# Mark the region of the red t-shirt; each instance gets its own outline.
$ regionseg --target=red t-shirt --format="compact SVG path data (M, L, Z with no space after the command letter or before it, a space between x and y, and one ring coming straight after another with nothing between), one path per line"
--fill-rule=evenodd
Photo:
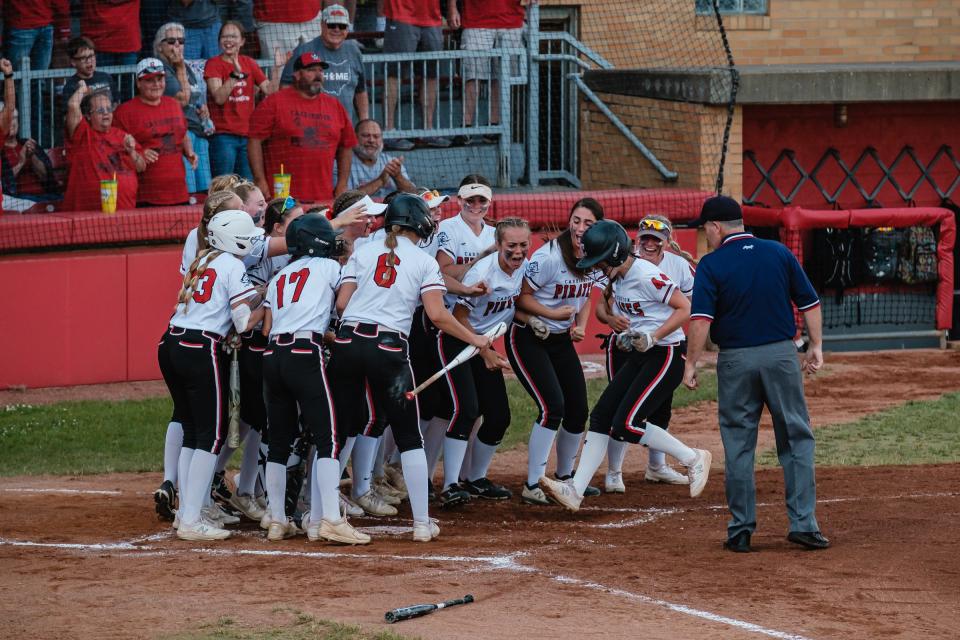
M244 137L248 135L249 122L255 107L256 88L267 79L255 60L241 54L238 58L242 71L247 77L237 82L224 105L217 105L208 91L208 106L211 119L215 125L217 133L227 133ZM204 72L204 78L220 78L224 83L228 80L231 72L235 71L234 65L219 56L207 60Z
M3 0L3 14L5 21L5 27L9 29L35 29L55 24L58 32L63 33L64 29L69 38L70 14L69 0Z
M157 161L148 165L140 177L137 201L154 205L169 205L185 203L188 199L183 158L183 141L188 127L180 104L172 97L162 96L159 104L153 107L136 97L120 105L115 112L114 121L117 126L131 134L144 149L152 149L160 155Z
M34 173L33 164L30 158L28 158L15 180L17 194L42 195L46 193L45 187L38 176ZM18 141L15 146L11 146L3 145L2 150L4 158L4 163L11 168L11 177L13 167L20 162L20 153L24 145L22 141Z
M83 118L66 146L67 156L70 168L66 193L60 211L101 211L100 180L112 179L115 172L118 183L118 210L135 209L136 203L138 180L134 162L124 150L123 141L128 133L114 126L104 133L97 132Z
M256 20L263 22L282 23L301 23L314 19L320 11L320 0L301 0L297 1L287 0L255 0L253 13Z
M85 0L82 4L81 33L89 38L94 42L96 50L109 53L118 53L139 52L141 48L140 13L140 0L130 0L126 2L95 0Z
M434 0L384 0L383 7L383 13L386 18L395 21L422 27L434 27L441 26L442 22L440 3Z
M525 7L520 4L520 0L464 0L462 18L462 28L479 29L515 29L523 27L525 16Z
M270 184L273 175L280 172L280 165L284 164L284 172L291 174L291 192L296 198L313 201L333 199L333 166L339 149L356 147L357 140L348 114L337 99L323 93L312 99L302 97L293 87L287 87L266 98L257 108L250 122L249 137L263 140L265 177Z

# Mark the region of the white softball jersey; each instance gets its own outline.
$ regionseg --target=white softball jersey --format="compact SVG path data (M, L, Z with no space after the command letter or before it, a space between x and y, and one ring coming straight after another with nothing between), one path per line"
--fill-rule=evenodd
M495 243L495 228L484 222L480 235L475 234L460 214L440 222L437 233L437 249L447 254L453 259L454 263L460 265L468 263L474 260L484 251ZM447 307L452 309L458 298L456 295L446 295L445 300Z
M375 323L405 334L409 333L414 312L420 301L421 294L428 291L437 290L445 294L444 280L436 260L420 249L406 237L397 236L398 245L395 251L396 261L394 266L387 266L388 249L383 242L368 243L353 253L342 271L341 283L356 282L357 288L351 297L343 314L343 322Z
M674 311L667 302L677 288L675 283L655 265L643 259L636 259L625 275L613 282L613 302L619 311L630 320L630 330L652 333L658 329ZM674 344L684 339L683 330L679 328L658 341L658 345Z
M677 254L665 251L662 259L659 265L654 266L659 269L673 281L684 295L688 297L692 296L695 272L693 266L685 259Z
M270 236L260 236L253 239L253 250L246 256L242 258L244 266L249 269L254 267L263 260L267 259L269 247ZM181 275L185 275L189 269L198 252L198 245L197 228L193 228L188 235L185 242L182 254L180 269Z
M563 258L559 243L553 240L540 247L530 258L526 268L525 277L533 292L534 299L548 308L553 309L566 305L572 305L578 313L589 299L590 293L595 284L594 280L586 276L582 278L570 272ZM573 323L573 316L562 321L553 320L545 317L541 318L552 333L567 331Z
M340 264L331 259L316 257L303 257L292 262L278 272L270 282L267 290L265 304L270 310L272 315L271 336L299 331L311 331L322 333L327 329L334 304L336 287L340 277Z
M256 292L246 273L242 262L235 256L225 253L221 253L208 263L203 273L198 279L195 291L187 303L178 304L169 324L182 328L209 331L225 337L232 325L231 306L238 301L254 296Z
M479 260L466 274L463 280L464 284L470 286L483 281L489 286L490 294L480 297L459 297L457 304L464 306L470 310L468 318L477 333L482 334L500 322L505 322L509 325L513 320L516 299L519 295L525 271L526 261L512 274L508 274L501 268L498 252Z

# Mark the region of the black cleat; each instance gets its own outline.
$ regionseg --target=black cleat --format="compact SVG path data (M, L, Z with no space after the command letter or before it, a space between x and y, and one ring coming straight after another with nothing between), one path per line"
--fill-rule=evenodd
M472 481L467 481L461 486L470 494L471 498L480 498L490 500L505 500L512 497L512 492L505 487L494 483L485 477Z
M448 487L440 494L439 500L441 508L448 508L467 503L470 499L470 494L464 490L457 484L453 484Z
M156 512L160 520L172 521L176 518L175 506L177 498L177 493L176 489L171 481L165 480L161 485L154 493L154 497Z

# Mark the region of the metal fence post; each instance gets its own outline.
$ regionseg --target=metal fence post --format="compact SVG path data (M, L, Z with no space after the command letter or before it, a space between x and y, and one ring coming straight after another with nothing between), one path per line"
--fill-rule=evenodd
M20 137L33 137L33 133L31 127L31 115L32 111L31 92L31 62L29 56L25 56L21 59L20 80L21 80L17 98L20 121Z
M499 142L498 147L499 160L498 165L498 182L500 187L509 187L511 178L510 165L512 128L510 102L510 85L509 80L512 69L512 55L500 56L500 63L498 88L499 96L499 112L498 117L501 131L498 137Z
M537 186L539 182L539 69L537 62L537 56L539 52L540 33L539 28L539 4L534 3L527 6L528 35L527 42L528 71L527 112L527 169L528 181L531 186Z

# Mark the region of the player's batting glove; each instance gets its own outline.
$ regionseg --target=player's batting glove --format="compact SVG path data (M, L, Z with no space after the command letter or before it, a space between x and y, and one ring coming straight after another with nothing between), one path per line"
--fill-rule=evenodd
M530 316L527 322L527 324L531 329L536 337L542 340L547 338L550 333L549 329L541 318L534 316Z
M650 333L644 332L636 332L631 334L631 343L634 349L639 352L646 352L655 345L655 341Z
M627 352L633 350L632 340L633 336L627 332L623 332L615 335L616 346L619 350Z

